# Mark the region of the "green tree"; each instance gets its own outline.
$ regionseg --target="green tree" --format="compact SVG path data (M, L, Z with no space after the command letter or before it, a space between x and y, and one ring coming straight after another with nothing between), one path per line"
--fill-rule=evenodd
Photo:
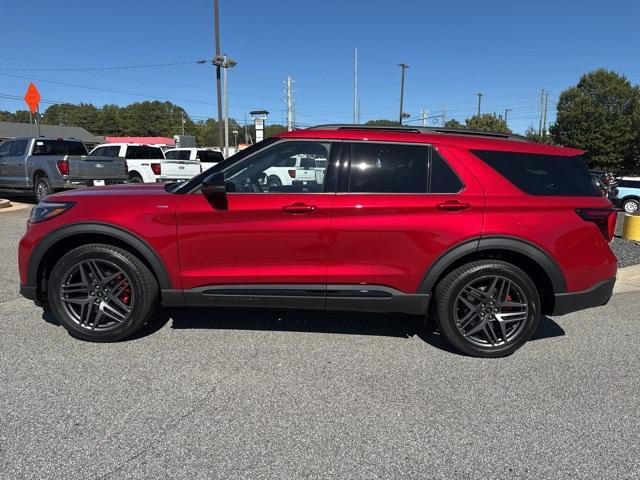
M629 82L626 77L604 69L599 69L582 76L577 84L561 93L557 107L557 118L551 132L556 143L575 147L586 150L586 157L590 166L609 169L616 171L625 170L634 170L640 167L640 89Z
M463 129L466 127L456 119L449 119L451 120L447 120L444 124L444 128L455 129Z
M496 132L507 133L511 133L511 131L502 117L499 117L494 114L487 114L475 115L465 120L466 128L470 130Z
M544 144L554 144L554 140L552 135L548 134L540 135L534 127L530 125L525 131L524 136L533 141L537 143Z
M365 125L378 126L398 126L401 124L397 121L385 119L377 119L375 120L370 120L365 123Z

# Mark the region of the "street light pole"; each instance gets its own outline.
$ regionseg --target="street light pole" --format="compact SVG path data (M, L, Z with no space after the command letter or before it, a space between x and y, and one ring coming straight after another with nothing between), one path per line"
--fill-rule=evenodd
M401 67L401 83L400 100L399 123L401 125L402 125L403 115L403 103L404 89L405 73L405 69L409 68L409 65L402 63L401 64L397 64Z
M222 112L222 103L221 80L221 66L216 63L216 81L217 101L218 123L218 133L220 150L223 151L223 126L222 121L223 117ZM214 21L215 43L215 54L216 58L219 58L221 54L219 27L219 0L214 0Z
M505 124L507 124L507 120L508 112L512 111L512 109L507 108L506 107L505 112L504 118Z
M481 111L481 99L484 94L480 93L475 94L478 96L478 102L477 115L479 118Z

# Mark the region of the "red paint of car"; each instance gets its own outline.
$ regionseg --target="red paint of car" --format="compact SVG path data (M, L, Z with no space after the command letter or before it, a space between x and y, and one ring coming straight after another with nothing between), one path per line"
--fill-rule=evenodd
M71 247L92 242L108 243L112 230L123 232L113 243L126 249L128 237L146 247L130 247L154 272L160 284L162 303L188 306L190 295L201 294L203 289L225 286L288 286L293 289L308 285L324 291L319 305L331 306L332 289L340 290L339 285L361 286L365 295L371 288L390 289L393 295L430 295L444 274L465 259L500 257L516 263L521 258L524 268L538 261L531 276L536 282L544 277L548 283L540 287L544 313L562 313L593 305L580 296L604 282L614 283L617 261L610 248L607 228L576 214L576 209L613 210L609 200L600 196L531 195L524 192L474 152L482 151L574 157L581 154L580 150L543 145L513 139L471 135L336 127L304 130L281 134L275 143L314 140L331 143L331 152L340 151L326 161L335 163L336 185L331 191L298 193L290 191L226 193L225 208L218 208L202 193L172 193L162 185L113 186L63 192L48 197L47 202L74 204L67 211L49 220L30 224L20 243L19 266L24 295L44 302L45 277L56 261L49 252L65 253L65 242ZM412 193L352 192L340 182L347 162L346 147L352 144L426 145L443 158L462 184L460 191L445 193ZM242 297L249 304L261 295L253 292ZM340 291L335 298L350 296Z

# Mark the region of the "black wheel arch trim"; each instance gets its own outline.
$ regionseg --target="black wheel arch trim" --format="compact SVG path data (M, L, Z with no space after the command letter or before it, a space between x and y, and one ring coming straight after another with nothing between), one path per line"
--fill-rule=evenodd
M485 250L505 250L524 255L537 263L549 277L555 294L566 292L566 281L562 271L555 260L547 253L530 242L515 237L499 236L488 236L471 239L455 246L440 256L430 267L419 286L418 293L428 293L433 289L444 271L455 262L467 255Z
M63 226L46 235L38 244L30 256L27 272L27 285L38 286L38 273L42 260L50 249L64 239L78 235L95 234L112 237L117 240L125 242L141 254L151 267L158 280L161 289L171 289L172 287L166 267L158 255L148 243L136 235L120 227L114 225L96 222L76 223Z

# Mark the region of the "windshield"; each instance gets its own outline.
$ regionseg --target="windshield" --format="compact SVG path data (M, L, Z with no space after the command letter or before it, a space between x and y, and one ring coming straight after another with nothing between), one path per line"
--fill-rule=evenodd
M49 155L87 155L87 151L86 148L82 142L62 140L37 140L34 146L32 155L36 156Z
M221 161L207 170L192 178L191 180L174 185L170 184L165 187L166 192L181 194L189 193L200 186L204 178L215 172L223 170L246 157L278 140L278 137L270 137L261 141L242 150L226 159Z

